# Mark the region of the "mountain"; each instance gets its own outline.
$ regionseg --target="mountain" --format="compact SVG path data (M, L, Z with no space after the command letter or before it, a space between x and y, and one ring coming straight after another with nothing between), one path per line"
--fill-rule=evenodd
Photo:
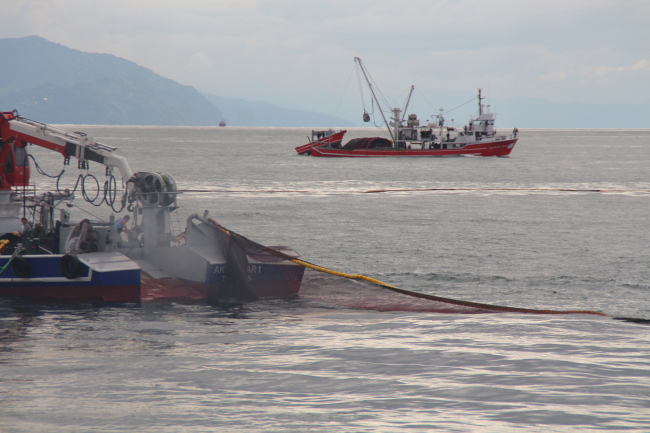
M200 93L221 110L228 125L233 126L269 126L298 127L355 127L354 123L340 118L336 118L329 115L279 107L266 102L258 101L249 101L222 97L204 92Z
M13 92L33 88L44 83L50 83L65 86L72 86L84 83L92 82L100 78L113 77L122 77L139 78L144 80L158 77L154 72L133 62L108 54L87 53L72 49L37 36L11 39L0 39L0 58L2 62L0 89L0 96Z
M26 90L15 92L0 98L0 107L18 110L21 115L46 123L63 124L147 125L194 126L216 126L222 117L222 113L194 89L160 77L154 77L150 79L113 77L103 77L90 82L69 86L48 83Z
M3 66L0 70L0 111L17 109L21 115L46 123L132 125L161 125L216 126L224 118L232 126L305 126L309 127L354 126L351 122L325 115L278 107L265 102L253 102L199 93L195 88L179 84L133 62L108 54L88 53L72 49L37 36L0 40L0 60Z
M107 54L86 53L57 44L36 36L15 39L0 39L0 58L3 65L0 71L0 109L4 111L17 109L21 115L46 123L99 124L122 125L166 125L217 126L223 113L192 87L179 84L135 63Z

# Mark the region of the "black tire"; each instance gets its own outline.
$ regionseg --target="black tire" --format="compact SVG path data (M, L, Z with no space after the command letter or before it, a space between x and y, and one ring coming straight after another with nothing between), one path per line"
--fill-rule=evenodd
M76 255L71 254L67 254L62 257L60 264L62 274L68 279L73 279L78 278L81 272L81 264L79 260Z
M20 278L29 278L31 274L31 268L28 261L24 257L16 256L12 261L11 267L14 274Z

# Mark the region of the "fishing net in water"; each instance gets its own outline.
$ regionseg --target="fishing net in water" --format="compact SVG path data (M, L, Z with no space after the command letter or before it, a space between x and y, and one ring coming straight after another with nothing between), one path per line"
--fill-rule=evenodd
M432 312L437 313L488 313L497 311L484 308L465 306L418 297L419 293L415 292L406 293L398 293L384 287L349 279L339 277L307 269L305 274L300 292L301 297L327 304L351 308L384 311Z
M454 313L485 313L508 312L540 314L587 314L608 316L604 313L586 310L542 310L502 306L459 300L405 290L364 275L342 273L312 264L276 247L266 247L227 229L212 219L207 219L213 226L219 242L226 253L228 269L224 286L240 300L257 300L247 277L248 257L254 257L256 261L276 262L286 260L306 267L305 280L300 290L300 296L308 299L345 307L383 311L400 311Z

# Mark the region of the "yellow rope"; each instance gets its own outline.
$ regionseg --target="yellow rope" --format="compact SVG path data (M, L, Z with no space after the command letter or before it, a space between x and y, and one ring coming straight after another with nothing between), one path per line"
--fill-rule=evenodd
M389 289L405 295L441 302L476 308L502 311L528 313L543 314L589 314L607 316L606 314L594 311L586 310L570 310L566 311L529 309L514 307L508 307L458 300L404 290L388 284L373 278L358 274L348 274L332 270L297 259L291 259L292 262L321 272L330 274L345 278L363 280Z
M229 236L250 244L269 253L281 258L317 271L345 278L366 281L371 283L405 295L445 303L481 309L509 312L529 313L536 314L588 314L604 316L609 316L600 312L585 310L567 310L563 311L555 310L542 310L513 307L500 306L459 300L405 290L388 284L376 279L359 274L349 274L332 270L295 258L289 256L280 252L264 246L228 230L209 217L208 220L215 228L220 230Z
M383 286L388 288L397 289L397 287L387 284L379 280L359 274L349 274L336 271L312 264L299 259L291 259L292 262L321 272L330 274L345 278L352 279L358 279L366 281Z

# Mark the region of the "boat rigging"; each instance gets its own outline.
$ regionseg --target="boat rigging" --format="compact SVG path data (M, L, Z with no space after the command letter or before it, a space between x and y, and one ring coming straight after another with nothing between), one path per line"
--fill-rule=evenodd
M416 114L407 114L415 86L411 86L403 108L394 107L389 110L391 114L388 120L378 96L379 91L373 83L365 65L358 56L354 60L363 76L372 96L373 103L377 105L391 140L378 137L356 138L341 146L338 140L334 142L311 140L309 144L297 147L296 150L299 154L326 157L431 156L473 155L478 156L508 156L518 140L516 127L510 135L498 133L494 125L496 116L490 110L490 106L484 106L480 88L478 90L478 96L454 109L458 108L478 98L478 115L470 117L469 123L461 129L445 123L444 114L451 112L440 109L440 113L431 116L431 121L421 124ZM370 118L364 104L363 120L369 122Z

